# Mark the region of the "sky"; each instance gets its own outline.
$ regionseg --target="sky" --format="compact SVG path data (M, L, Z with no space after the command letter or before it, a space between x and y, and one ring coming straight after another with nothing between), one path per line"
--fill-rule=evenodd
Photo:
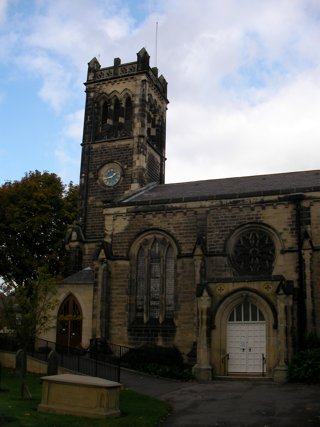
M320 169L320 0L62 0L0 0L0 185L7 181L20 180L27 172L36 170L53 172L59 175L65 183L72 181L78 183L79 177L85 96L83 83L86 79L87 63L96 56L103 68L112 65L114 57L121 57L122 63L136 61L136 53L144 46L151 56L150 65L157 66L168 82L167 145L166 183L316 169ZM158 25L157 50L155 39L157 21Z

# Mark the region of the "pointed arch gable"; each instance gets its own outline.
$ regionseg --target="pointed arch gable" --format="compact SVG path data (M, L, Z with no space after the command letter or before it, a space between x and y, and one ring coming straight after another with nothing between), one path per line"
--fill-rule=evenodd
M63 299L59 307L57 315L56 342L57 346L68 347L77 347L81 344L82 338L82 323L83 319L82 308L78 300L72 292L69 292L67 296Z
M133 100L134 96L133 92L127 88L125 88L119 95L122 100L125 101L126 98L129 97Z
M152 237L157 237L163 241L163 239L167 240L172 246L175 252L175 256L179 257L181 253L181 249L179 244L173 235L164 230L160 228L151 228L145 232L145 230L135 236L132 240L129 246L128 254L128 258L130 259L138 246L140 246L144 239L148 239Z
M113 103L115 99L116 98L120 100L122 97L120 92L116 90L114 90L108 94L109 101Z
M212 329L215 329L218 322L216 320L217 316L221 316L221 311L225 312L224 316L226 320L229 316L232 310L236 305L241 303L246 298L253 302L258 308L263 307L268 311L270 316L273 320L273 329L278 329L278 319L277 310L273 303L264 295L260 293L254 289L245 287L241 287L229 293L223 298L219 302L215 307L212 312Z
M62 300L60 303L58 311L58 315L59 317L60 310L63 309L69 309L69 310L68 314L82 317L83 313L83 311L80 303L78 299L73 292L69 292ZM72 314L75 308L76 312L77 310L77 314ZM66 307L69 306L69 308Z

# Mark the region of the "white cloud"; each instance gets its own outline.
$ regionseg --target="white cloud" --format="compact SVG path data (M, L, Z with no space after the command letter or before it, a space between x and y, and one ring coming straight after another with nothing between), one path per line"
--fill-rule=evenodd
M166 182L184 181L222 177L318 168L320 163L318 118L320 109L320 81L319 72L315 71L300 76L264 101L257 105L238 106L234 105L220 110L215 106L206 107L196 104L179 104L171 109L174 111L170 115L168 134L168 156L170 167ZM176 129L180 126L181 131L178 135ZM196 170L196 177L191 172Z
M54 150L54 155L60 166L57 172L64 182L72 181L78 184L79 180L79 171L80 159L79 144L66 138L61 140L57 142L57 146Z
M77 141L81 141L82 133L83 129L84 111L85 110L79 110L75 112L66 116L66 126L64 130L64 134L68 137L75 138L79 140Z
M63 63L60 63L51 58L48 54L36 51L32 51L27 55L18 57L16 61L20 66L32 76L41 76L43 81L41 89L39 91L39 96L53 108L53 109L58 111L70 95L71 83L71 72L63 66Z
M4 23L5 23L7 16L7 12L8 0L1 0L0 3L0 26Z
M145 46L151 55L151 66L155 60L155 22L159 21L158 42L158 67L169 83L168 94L169 99L167 143L167 181L193 180L224 176L314 168L320 163L316 142L320 133L320 82L318 76L320 68L320 52L318 48L320 37L320 2L316 0L273 0L264 1L244 0L165 0L161 3L149 0L143 3L149 12L145 18L137 22L120 0L36 0L36 14L28 16L28 20L6 35L9 48L0 47L0 55L3 59L9 51L14 52L14 62L41 80L40 97L66 118L63 138L81 141L84 97L81 83L85 79L87 62L94 56L99 56L102 67L112 65L114 57L120 56L123 62L135 61L135 53ZM72 166L78 172L79 164L74 161L74 149L60 141L56 153L62 166L62 172L65 177ZM4 3L0 3L0 22L5 13Z

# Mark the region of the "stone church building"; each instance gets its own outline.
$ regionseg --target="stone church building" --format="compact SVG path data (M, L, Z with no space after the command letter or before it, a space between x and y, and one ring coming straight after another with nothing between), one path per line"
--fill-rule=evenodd
M194 372L198 379L210 380L213 376L234 373L245 375L259 375L265 373L280 381L284 379L288 362L306 334L320 332L320 170L170 184L165 184L167 83L163 76L159 77L157 68L150 68L148 52L142 48L135 62L123 64L117 57L111 67L102 68L95 57L88 65L80 179L80 221L69 229L66 242L70 257L70 275L59 284L59 304L56 310L57 324L45 335L48 340L72 346L88 346L91 338L100 338L112 343L132 347L150 343L162 346L175 346L187 357L196 353Z

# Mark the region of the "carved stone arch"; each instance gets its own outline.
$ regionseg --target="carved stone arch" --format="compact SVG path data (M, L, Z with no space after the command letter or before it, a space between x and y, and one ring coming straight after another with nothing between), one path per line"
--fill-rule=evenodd
M68 347L77 347L81 344L82 338L82 327L83 313L81 305L79 300L73 292L68 292L60 304L57 315L56 342L57 346Z
M170 242L175 250L176 255L179 256L181 252L180 246L175 238L170 234L168 232L158 228L155 228L151 229L147 230L149 231L144 231L136 235L134 239L131 242L129 247L128 258L130 259L134 250L138 246L139 246L144 240L147 245L150 238L150 237L155 236L160 236Z
M176 299L175 279L176 271L177 247L175 241L169 234L159 230L149 230L136 237L129 250L130 267L131 281L129 302L130 310L130 316L131 321L160 324L166 320L173 322ZM170 256L169 260L166 258Z
M109 102L109 95L106 93L104 92L98 95L95 101L95 102L100 108L105 101Z
M273 303L267 298L257 291L250 288L242 287L229 294L218 303L212 313L211 343L216 343L211 350L211 360L217 372L225 375L227 351L228 324L231 312L239 305L243 304L246 301L254 305L262 312L264 319L266 342L266 355L266 368L269 373L277 361L277 339L278 332L277 328L278 320L277 311Z
M122 102L124 103L126 99L126 98L130 97L133 102L134 96L134 95L130 89L126 88L121 92L120 97Z
M122 136L130 136L132 133L133 128L134 108L133 97L132 93L128 90L125 89L122 93L123 118L123 123L124 121Z
M114 103L114 101L116 98L120 101L122 100L122 96L120 92L116 90L114 90L108 94L108 96L110 100L111 103Z
M244 298L249 298L249 300L256 304L259 309L261 305L263 311L267 310L269 314L269 317L272 321L272 328L277 330L278 326L278 318L277 311L275 306L267 297L260 293L256 290L251 288L242 287L226 295L215 307L212 311L212 329L216 328L219 322L218 318L218 314L222 306L224 311L226 310L225 319L228 318L234 306L242 302ZM230 308L230 310L227 309L228 305Z
M109 106L110 106L110 99L108 95L109 94L103 93L96 98L96 101L95 101L100 113L100 118L101 116L101 112L105 104Z
M80 299L76 292L70 290L61 295L59 303L58 313L62 305L66 300L70 298L71 299L72 297L77 304L81 313L81 316L83 316L83 310L81 302L80 304Z
M98 139L106 138L108 136L110 113L110 101L109 97L106 93L102 93L96 98L95 103L95 129L96 135Z
M230 264L233 268L236 274L240 276L269 276L273 273L279 253L280 253L283 245L278 233L270 226L263 223L253 222L241 225L231 232L225 244L225 249L229 259Z

